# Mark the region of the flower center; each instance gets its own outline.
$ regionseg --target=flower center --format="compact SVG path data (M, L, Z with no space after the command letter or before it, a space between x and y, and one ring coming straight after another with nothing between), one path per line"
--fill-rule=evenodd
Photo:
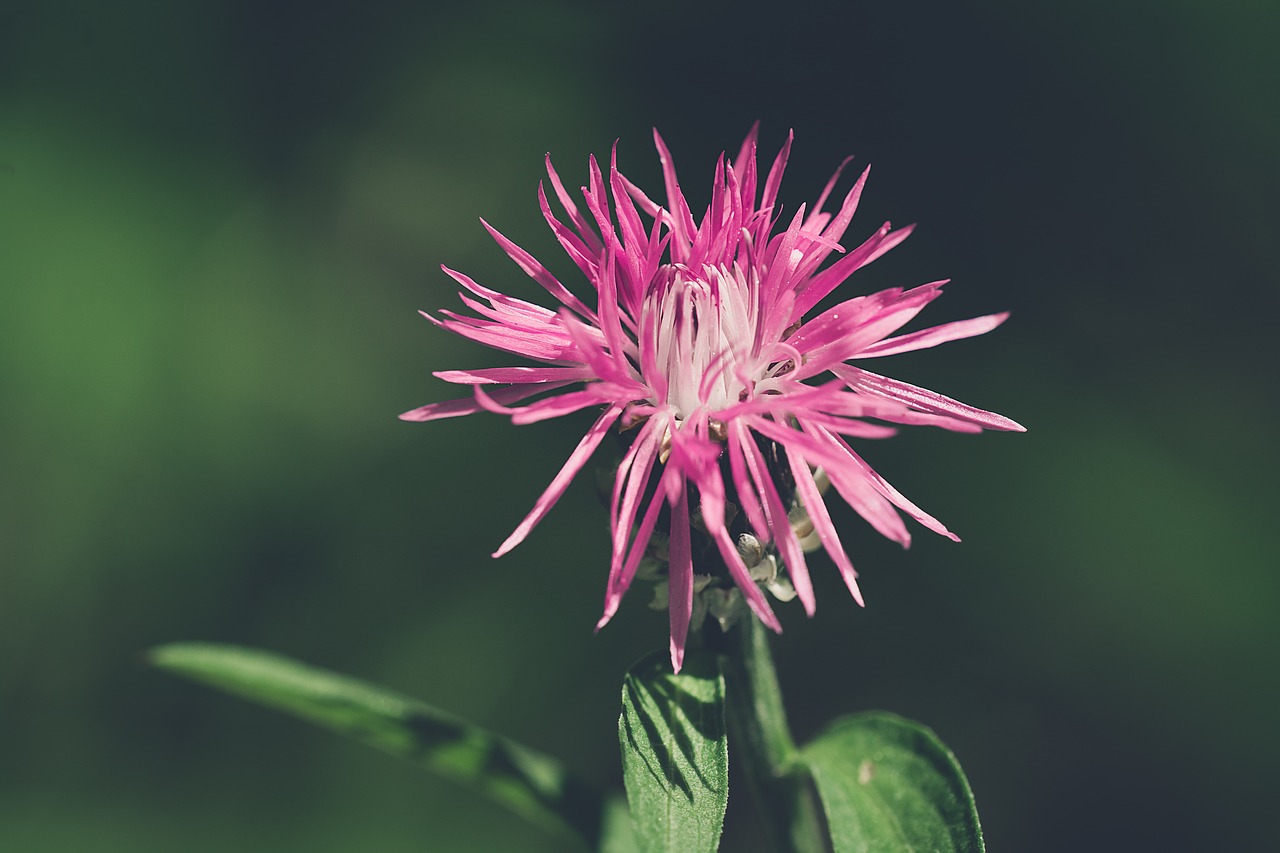
M663 265L654 277L643 307L642 328L652 330L643 341L655 349L653 363L661 376L646 378L655 390L666 389L666 402L682 420L700 407L714 413L750 397L767 366L755 355L758 314L757 285L738 267L707 265L696 271L680 265Z

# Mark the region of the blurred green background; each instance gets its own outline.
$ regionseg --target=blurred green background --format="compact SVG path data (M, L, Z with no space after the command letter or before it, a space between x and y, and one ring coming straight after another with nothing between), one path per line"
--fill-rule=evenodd
M857 609L825 557L815 561L820 611L812 622L791 605L776 650L796 732L804 738L847 710L889 708L934 726L967 767L992 851L1265 849L1273 839L1280 581L1274 547L1277 277L1280 6L1259 2L885 4L529 3L336 5L242 2L4 3L0 18L0 850L13 851L557 850L559 845L489 803L376 753L142 667L139 652L170 640L203 639L260 646L394 686L562 757L599 785L618 785L616 725L622 669L665 640L665 618L633 592L615 623L594 637L607 563L606 514L584 479L522 548L498 562L488 558L558 468L591 417L518 428L493 415L414 426L395 414L454 394L431 370L499 364L503 358L428 326L415 311L456 305L442 261L509 293L535 292L478 226L481 214L575 282L539 215L534 194L546 150L573 187L618 137L623 171L656 194L661 185L648 129L665 133L692 199L706 203L714 158L761 118L769 157L792 126L798 135L782 200L809 202L844 154L876 165L852 233L868 233L884 219L921 224L911 241L853 279L844 294L950 276L955 284L924 318L936 323L1009 308L1014 319L993 335L894 360L893 374L1025 422L1027 435L961 436L923 429L867 450L883 474L965 537L960 546L919 533L907 553L881 541L848 511L837 513L869 603ZM732 799L725 850L755 850L751 813Z

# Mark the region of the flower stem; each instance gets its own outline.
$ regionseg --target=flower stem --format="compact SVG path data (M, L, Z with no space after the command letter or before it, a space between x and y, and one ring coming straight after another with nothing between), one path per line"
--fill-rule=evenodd
M825 853L830 847L812 779L799 759L798 751L788 729L780 688L769 648L769 638L765 629L754 617L747 615L717 643L723 657L727 696L727 710L732 762L740 763L773 848L784 853ZM714 629L707 632L709 638L720 631Z

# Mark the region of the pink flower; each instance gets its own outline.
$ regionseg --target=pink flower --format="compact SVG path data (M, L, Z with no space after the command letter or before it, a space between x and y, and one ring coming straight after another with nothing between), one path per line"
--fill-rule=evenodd
M731 164L722 155L715 167L711 201L699 221L691 213L664 141L654 134L664 173L666 204L661 207L617 171L615 145L607 181L592 156L584 212L576 206L547 157L547 175L566 216L560 221L539 186L540 208L558 241L595 291L585 303L533 257L485 222L484 226L513 261L561 303L557 311L505 295L445 267L474 316L447 311L426 319L464 337L536 361L536 365L434 373L444 381L473 386L473 397L427 405L400 417L420 422L488 410L508 415L518 425L603 406L603 411L524 520L493 555L500 556L519 544L550 510L614 425L635 435L615 474L611 511L612 557L600 627L611 619L645 555L665 505L670 507L668 557L670 640L673 668L680 670L695 597L691 520L714 545L732 581L757 617L777 632L781 627L730 530L725 505L734 503L757 543L775 548L808 615L816 608L803 546L788 517L802 510L857 602L862 603L856 575L820 494L827 483L881 534L907 547L911 539L899 510L937 534L958 538L890 485L863 460L846 439L883 438L896 431L885 423L936 426L958 432L1024 429L1011 420L865 368L872 360L985 333L1002 323L1008 314L989 315L890 337L939 295L946 281L852 297L806 319L807 315L853 273L906 239L912 226L892 231L887 222L856 247L842 244L868 174L865 170L833 214L822 210L845 164L832 177L813 206L785 217L776 199L792 141L790 135L760 185L754 127Z

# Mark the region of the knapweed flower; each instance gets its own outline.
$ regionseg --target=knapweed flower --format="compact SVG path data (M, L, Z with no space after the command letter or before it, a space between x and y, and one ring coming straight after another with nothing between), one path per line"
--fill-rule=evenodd
M864 170L835 212L823 211L845 164L836 171L813 206L786 213L777 198L792 141L790 135L761 182L754 127L731 162L721 156L715 167L709 206L695 220L662 137L654 133L665 182L665 205L658 204L618 172L616 143L607 178L592 156L583 212L570 196L547 156L549 183L565 214L559 218L539 185L541 211L559 243L590 284L586 300L569 289L542 264L487 223L483 225L512 260L560 303L555 310L505 295L445 266L474 316L444 310L426 319L464 337L529 359L534 365L434 373L445 381L474 387L472 397L424 406L400 417L421 422L489 410L525 424L593 408L604 409L530 512L494 554L499 557L521 542L553 506L612 429L630 439L613 481L610 522L613 549L601 627L611 618L654 542L667 563L671 657L677 672L681 665L696 594L708 581L695 575L695 538L713 543L718 562L757 618L776 631L781 627L760 586L777 583L776 567L750 552L765 548L777 554L807 614L816 606L797 518L818 538L858 603L862 602L854 571L821 495L828 484L881 534L907 547L911 538L899 511L940 535L957 538L878 475L847 441L891 436L894 424L936 426L957 431L1022 430L1016 422L868 369L878 359L988 332L1005 320L1002 313L894 335L942 292L943 281L855 296L805 318L850 275L906 239L912 227L893 230L887 222L856 246L842 243L868 176Z

